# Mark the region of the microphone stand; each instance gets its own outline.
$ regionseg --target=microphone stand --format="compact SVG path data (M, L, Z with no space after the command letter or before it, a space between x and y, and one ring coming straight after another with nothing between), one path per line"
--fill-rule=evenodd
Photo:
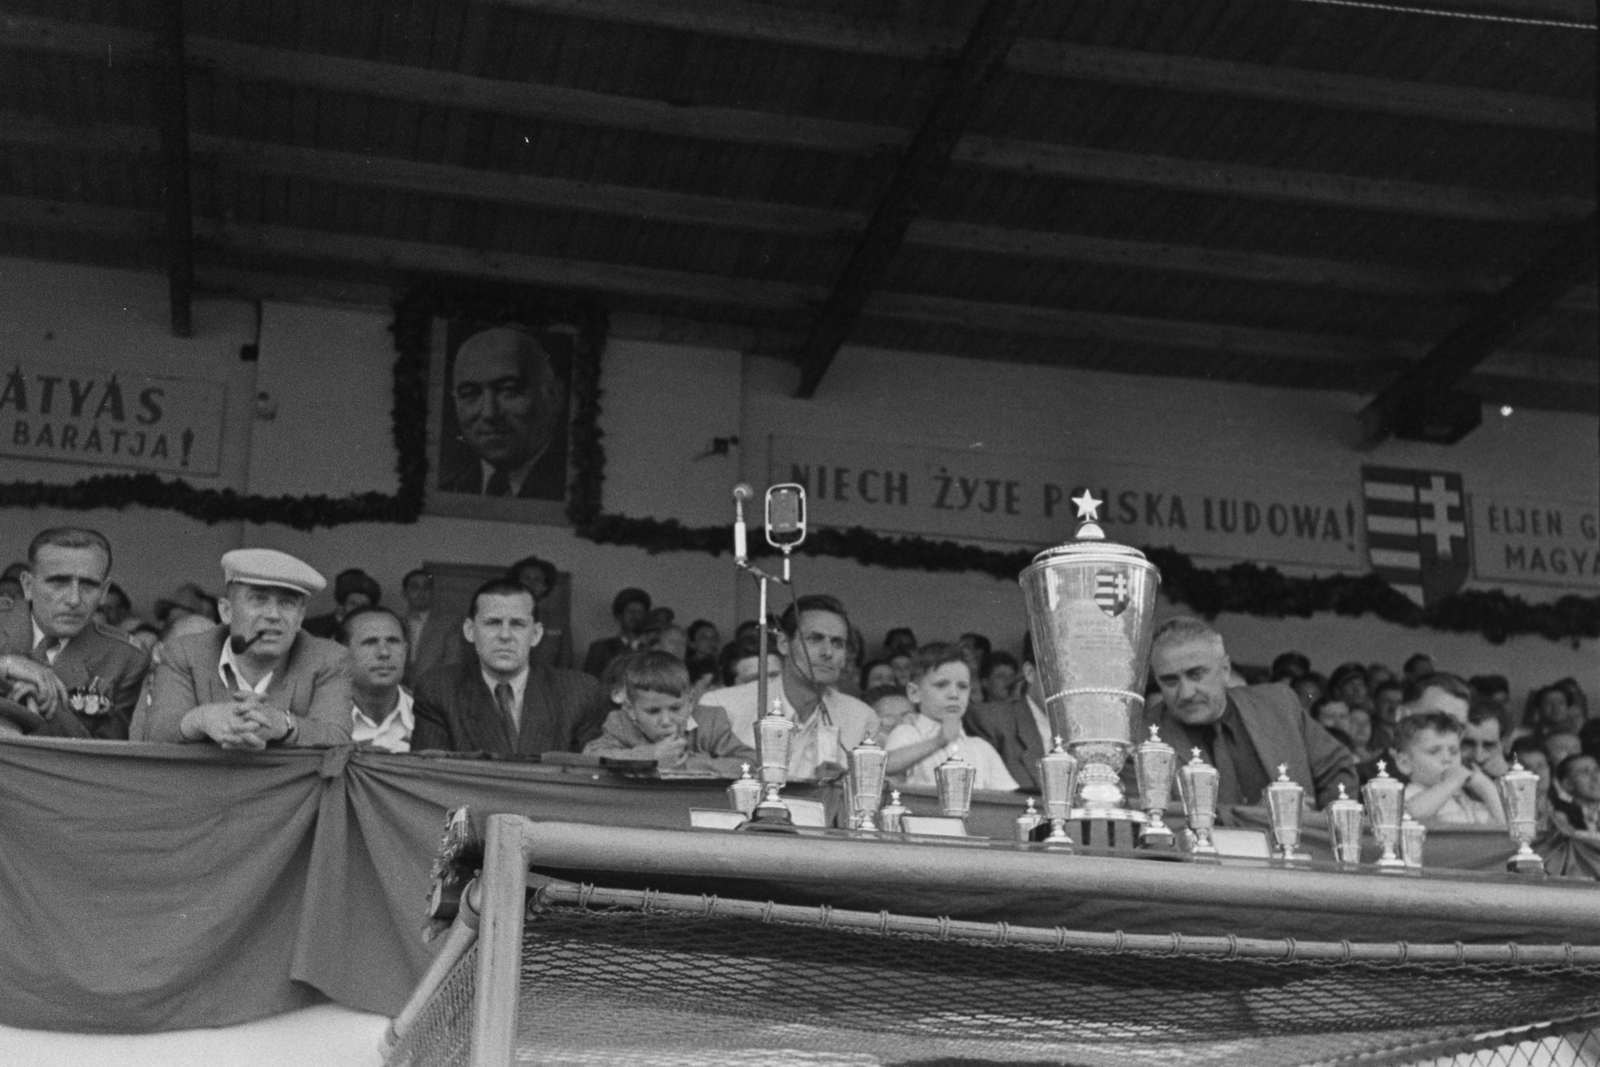
M736 494L735 549L735 566L755 577L758 585L758 635L757 716L754 728L760 760L759 774L765 794L746 824L747 828L794 832L792 818L777 795L787 776L788 738L792 726L769 701L768 648L768 586L771 581L791 585L790 546L783 546L783 565L781 577L770 574L751 562L748 556L747 531L743 508L743 497ZM782 732L780 760L768 760L768 745L763 744L763 719L777 717L790 729Z

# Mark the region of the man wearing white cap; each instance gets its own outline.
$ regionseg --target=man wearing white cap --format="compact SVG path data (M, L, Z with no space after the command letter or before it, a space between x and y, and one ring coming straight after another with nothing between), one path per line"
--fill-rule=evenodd
M268 549L239 549L222 556L227 596L218 604L223 626L168 642L154 680L146 737L154 742L214 742L225 748L260 750L270 745L327 746L350 743L351 677L348 651L337 643L300 632L308 597L326 587L325 578L294 556Z

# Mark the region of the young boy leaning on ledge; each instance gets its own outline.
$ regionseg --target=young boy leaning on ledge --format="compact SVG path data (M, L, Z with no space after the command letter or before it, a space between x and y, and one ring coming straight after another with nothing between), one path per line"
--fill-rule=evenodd
M697 691L691 684L685 664L672 654L660 651L645 651L628 656L617 687L621 707L607 715L601 736L585 745L584 753L632 759L655 760L661 771L699 773L738 778L742 764L757 765L757 753L734 735L725 711L715 707L693 707Z
M1412 714L1398 722L1395 746L1397 769L1410 779L1405 791L1405 809L1415 819L1429 825L1505 824L1506 816L1495 783L1477 767L1468 767L1461 762L1460 750L1464 727L1459 720L1441 711Z

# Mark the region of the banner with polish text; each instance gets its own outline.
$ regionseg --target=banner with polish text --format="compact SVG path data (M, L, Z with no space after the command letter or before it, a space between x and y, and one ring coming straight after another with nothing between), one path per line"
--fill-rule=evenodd
M805 485L813 524L834 527L863 526L880 532L1044 546L1068 539L1076 528L1076 511L1070 499L1086 488L1103 501L1098 520L1109 538L1132 545L1169 546L1197 556L1359 571L1367 568L1358 485L1292 477L1238 476L1224 470L1141 465L1097 456L1062 457L771 435L768 479Z
M812 524L839 528L861 526L881 533L1042 546L1069 539L1077 524L1071 498L1086 488L1102 502L1099 521L1111 539L1134 546L1171 547L1195 556L1303 567L1319 571L1374 571L1421 604L1431 605L1461 588L1469 577L1494 585L1531 584L1591 595L1600 590L1600 501L1535 498L1477 489L1461 471L1352 465L1342 480L1322 480L1289 473L1236 475L1225 469L1149 465L1090 455L1062 457L968 449L773 435L769 439L769 482L799 482L807 491Z

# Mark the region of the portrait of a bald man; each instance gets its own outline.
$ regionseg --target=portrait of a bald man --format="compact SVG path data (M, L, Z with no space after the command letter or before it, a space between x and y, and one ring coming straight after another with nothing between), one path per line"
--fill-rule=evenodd
M470 335L457 348L447 387L459 434L460 456L453 467L447 460L451 450L447 443L440 467L440 491L481 496L560 501L565 497L567 474L567 385L555 369L551 354L532 332L517 326L495 326Z

